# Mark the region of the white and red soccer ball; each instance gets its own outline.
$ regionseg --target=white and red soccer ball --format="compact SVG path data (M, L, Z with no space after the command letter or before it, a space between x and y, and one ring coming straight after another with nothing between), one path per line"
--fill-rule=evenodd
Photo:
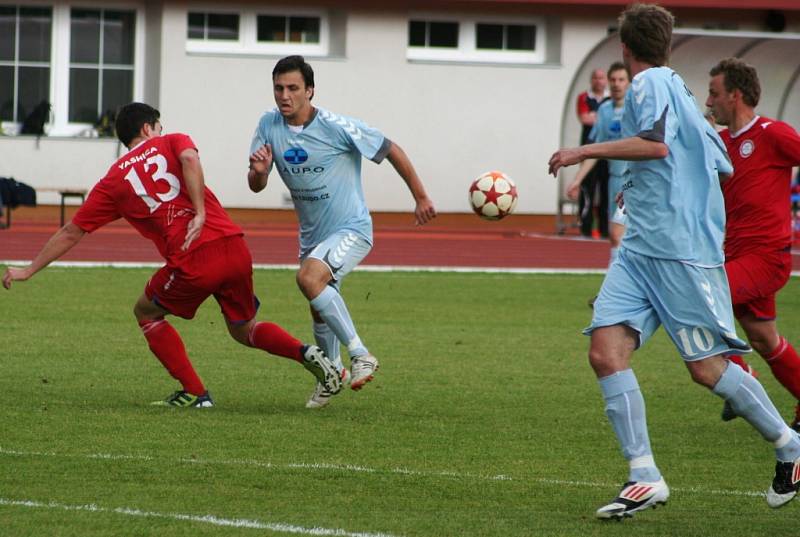
M513 212L517 203L517 189L514 181L503 173L498 171L491 171L483 174L473 181L469 189L469 199L474 212L484 219L491 220L499 220Z

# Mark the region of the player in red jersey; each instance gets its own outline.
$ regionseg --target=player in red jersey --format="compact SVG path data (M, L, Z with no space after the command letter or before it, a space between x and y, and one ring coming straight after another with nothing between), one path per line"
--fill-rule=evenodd
M722 184L726 209L725 266L730 286L735 316L746 333L751 346L763 357L777 379L796 399L800 401L800 358L794 348L777 330L775 295L788 281L791 270L791 167L800 165L800 135L786 123L759 116L755 111L760 95L760 83L755 69L738 58L721 60L710 72L709 95L706 102L717 124L729 127L720 132L734 167L734 174ZM800 431L800 402L791 427ZM736 414L727 406L723 411L723 419L732 419ZM749 372L753 370L739 357L730 357Z
M259 301L253 293L251 255L239 227L233 223L214 195L204 184L203 172L196 147L188 136L176 133L162 136L159 111L143 103L132 103L120 108L116 121L117 137L130 151L115 162L97 184L72 220L53 235L29 266L21 268L9 267L2 280L7 290L15 280L26 280L74 247L87 234L119 218L124 218L143 236L154 242L167 263L152 276L134 307L134 313L151 350L172 376L181 383L182 388L164 400L153 404L183 407L211 407L214 403L190 361L180 336L164 317L168 313L191 320L202 302L212 294L220 306L230 334L239 343L298 361L334 393L340 391L340 380L333 365L318 346L304 345L278 325L254 320Z

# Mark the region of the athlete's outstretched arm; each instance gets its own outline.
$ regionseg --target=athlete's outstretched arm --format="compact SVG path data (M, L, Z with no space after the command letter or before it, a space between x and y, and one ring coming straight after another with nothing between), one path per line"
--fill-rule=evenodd
M578 200L580 188L583 182L598 161L597 159L587 159L582 162L572 183L566 188L566 194L569 199Z
M269 172L271 168L273 160L272 149L270 144L265 144L255 151L249 158L248 184L252 192L259 192L265 188L267 184Z
M195 215L188 225L185 240L182 246L182 250L186 251L192 242L200 236L205 221L206 215L204 202L205 188L203 172L198 153L195 149L186 149L179 154L184 180L187 188L187 192L191 200L195 213Z
M3 278L3 285L6 289L10 289L12 282L16 280L23 281L28 279L53 261L59 258L67 252L79 242L85 234L83 230L71 222L69 222L60 229L52 236L30 264L25 267L8 267Z
M549 162L549 173L555 176L560 168L576 164L590 158L599 159L625 160L632 161L662 159L669 155L669 147L665 143L633 136L619 140L585 145L576 148L562 149L553 154Z
M436 211L432 201L428 196L423 185L406 153L396 144L392 142L388 153L387 158L398 173L408 186L416 203L415 212L416 224L419 225L425 224L436 216Z

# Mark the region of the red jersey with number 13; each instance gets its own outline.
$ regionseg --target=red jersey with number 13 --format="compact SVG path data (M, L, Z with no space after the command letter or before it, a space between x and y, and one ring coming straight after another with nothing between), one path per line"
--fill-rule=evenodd
M794 129L786 123L758 116L751 125L733 137L727 128L720 133L732 162L734 170L733 175L722 183L727 219L725 241L726 258L731 259L756 251L778 251L789 247L792 239L791 222L791 168L800 164L800 137Z
M241 229L233 223L213 193L205 187L205 203L206 219L201 234L190 246L188 252L181 251L186 235L188 225L195 213L185 184L179 155L186 149L196 149L192 139L184 134L174 133L150 139L136 146L114 163L103 178L94 186L87 199L71 221L85 232L91 232L121 217L127 220L140 234L154 243L169 265L179 266L182 257L205 243L227 236L242 235Z

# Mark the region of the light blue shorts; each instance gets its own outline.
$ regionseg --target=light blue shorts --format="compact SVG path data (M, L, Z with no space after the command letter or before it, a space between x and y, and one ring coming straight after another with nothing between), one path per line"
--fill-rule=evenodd
M672 260L659 259L641 255L621 247L615 260L610 267L594 305L594 314L591 325L583 331L588 335L597 328L622 324L629 326L639 334L638 346L643 345L662 324L685 361L694 361L721 354L744 354L750 351L749 346L736 335L727 278L723 267L704 268Z
M341 280L357 266L367 255L373 247L367 240L351 231L341 231L329 236L316 246L306 255L301 257L301 262L307 258L314 258L323 262L330 270L333 280L330 284L338 290L341 284Z

